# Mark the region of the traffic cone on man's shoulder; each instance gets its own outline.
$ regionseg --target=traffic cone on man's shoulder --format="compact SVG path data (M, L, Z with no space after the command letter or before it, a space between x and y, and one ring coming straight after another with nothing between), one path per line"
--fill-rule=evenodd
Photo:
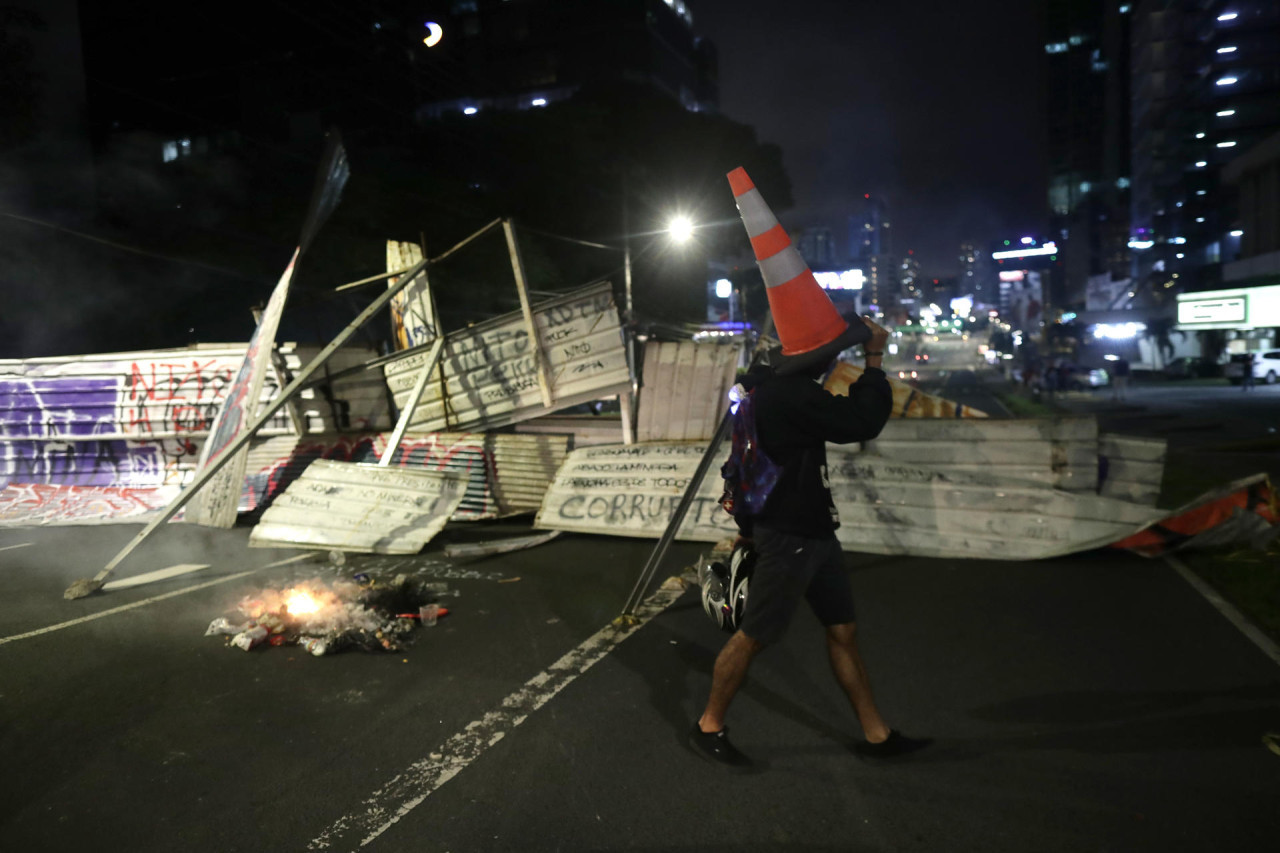
M778 374L793 373L811 367L824 366L842 351L870 339L870 329L860 322L849 323L842 318L827 294L816 281L811 271L745 171L740 166L727 175L764 280L768 301L782 349L782 360L776 367Z

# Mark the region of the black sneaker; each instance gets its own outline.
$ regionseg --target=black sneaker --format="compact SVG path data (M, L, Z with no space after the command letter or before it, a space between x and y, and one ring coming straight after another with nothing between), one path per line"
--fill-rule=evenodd
M908 737L895 730L891 730L889 736L884 742L872 743L864 741L856 743L853 747L853 751L861 757L875 759L888 759L908 755L930 746L933 742L933 738L923 738L919 739Z
M687 744L692 751L708 761L719 764L732 771L741 772L753 769L753 765L750 759L734 747L727 737L728 727L713 733L705 733L701 731L699 725L695 723L687 739Z

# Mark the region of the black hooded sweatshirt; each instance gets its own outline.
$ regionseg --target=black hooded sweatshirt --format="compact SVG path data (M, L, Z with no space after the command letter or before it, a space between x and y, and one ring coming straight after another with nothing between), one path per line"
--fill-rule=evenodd
M892 411L892 390L882 369L868 367L850 389L847 397L834 395L824 389L811 374L776 376L768 368L756 370L741 383L753 390L757 435L763 451L783 470L763 509L750 520L780 532L816 538L828 537L840 525L828 482L825 443L843 444L871 440L879 435ZM750 535L750 523L739 523L745 535Z

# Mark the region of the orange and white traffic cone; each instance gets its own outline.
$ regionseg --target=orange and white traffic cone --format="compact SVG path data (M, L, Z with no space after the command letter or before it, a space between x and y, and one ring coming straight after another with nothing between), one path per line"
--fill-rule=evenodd
M766 293L778 336L782 344L782 360L775 366L779 374L793 373L807 368L824 366L843 350L870 340L870 330L861 321L851 325L838 312L743 168L739 167L727 176L766 286Z

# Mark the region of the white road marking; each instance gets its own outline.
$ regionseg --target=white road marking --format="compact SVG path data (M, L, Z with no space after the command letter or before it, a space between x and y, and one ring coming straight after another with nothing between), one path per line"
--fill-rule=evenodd
M22 543L8 546L0 547L0 552L26 547L33 545L34 543L27 542L29 543Z
M607 625L501 701L501 707L472 722L442 745L394 776L355 810L340 818L307 845L310 850L329 849L338 844L347 849L367 846L485 752L628 637L680 597L684 589L663 586L641 605L632 624Z
M109 581L103 585L103 590L116 590L172 578L181 575L208 568L210 564L181 564L122 579Z
M88 622L209 587L239 579L263 570L312 558L312 554L303 554L253 569L142 600L36 630L0 638L0 645L45 634Z
M1171 555L1165 555L1163 559L1257 646L1276 663L1280 665L1280 647L1236 608L1220 596L1216 590L1197 575L1179 559Z

